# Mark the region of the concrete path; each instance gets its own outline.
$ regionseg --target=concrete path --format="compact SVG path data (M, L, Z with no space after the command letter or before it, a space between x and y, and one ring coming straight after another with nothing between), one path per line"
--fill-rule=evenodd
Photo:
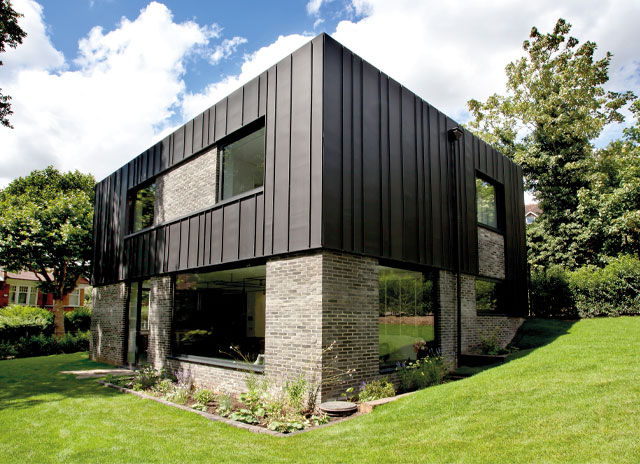
M133 375L134 371L129 369L121 368L114 368L112 369L98 369L88 370L66 371L60 371L61 374L67 374L76 375L76 379L98 378L103 377L110 374L113 375Z

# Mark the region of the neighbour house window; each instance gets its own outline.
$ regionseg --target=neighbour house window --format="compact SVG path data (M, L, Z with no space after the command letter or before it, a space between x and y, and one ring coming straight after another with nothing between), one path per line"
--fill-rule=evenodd
M265 126L243 137L221 147L221 162L220 199L224 200L254 189L263 186L264 182L265 136Z
M199 273L180 274L176 277L172 334L173 355L190 358L205 358L224 365L230 362L243 362L259 365L264 364L265 324L265 284L266 276L265 265L222 271Z
M73 291L69 293L69 300L68 305L71 306L80 306L80 289L78 288L73 290Z
M531 224L535 221L535 217L531 215L526 217L526 222L527 224Z
M13 304L35 306L37 305L38 288L34 286L15 286L11 285L10 291L9 302Z
M153 225L154 219L155 193L155 184L153 183L134 192L129 198L130 212L130 232L132 233L144 229Z
M497 189L494 184L486 180L476 177L477 214L477 220L479 224L489 226L497 229L499 226Z
M399 362L412 361L425 356L432 350L436 349L435 330L436 284L435 274L419 272L380 266L379 271L379 359L381 368L394 367Z
M477 278L475 283L476 295L476 308L477 312L500 313L504 311L504 300L503 296L504 288L504 283L501 282L488 280Z

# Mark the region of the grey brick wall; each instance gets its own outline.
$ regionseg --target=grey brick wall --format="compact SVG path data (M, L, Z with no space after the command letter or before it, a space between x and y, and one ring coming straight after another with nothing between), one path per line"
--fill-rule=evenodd
M324 376L329 375L334 368L342 372L348 369L354 369L345 384L332 382L322 389L322 398L337 398L349 387L356 387L363 381L369 381L379 376L379 352L378 301L379 297L378 264L377 259L332 252L323 252L323 283L322 294L323 310L322 331L324 355L323 360ZM332 350L326 351L332 345Z
M96 361L101 361L119 365L123 364L125 355L125 343L126 337L125 330L127 293L128 289L124 282L107 286L93 287L93 306L91 320L90 358Z
M239 393L247 391L245 380L247 375L260 375L262 378L262 374L251 374L242 371L188 362L181 361L173 359L167 359L165 365L166 369L174 374L181 371L190 374L196 385L230 393Z
M457 283L456 274L448 271L438 271L438 311L436 315L436 322L437 340L439 340L441 351L443 356L452 363L456 363L457 347Z
M478 227L478 235L479 275L500 279L505 279L505 263L504 240L504 236L494 231L489 230L482 227Z
M182 164L156 179L156 190L154 219L155 225L190 213L214 205L217 197L217 151L215 147L210 150Z
M151 284L150 295L149 320L148 362L158 369L165 367L166 357L171 354L171 325L173 301L172 294L172 281L170 276L163 276L161 277L152 277L150 280Z

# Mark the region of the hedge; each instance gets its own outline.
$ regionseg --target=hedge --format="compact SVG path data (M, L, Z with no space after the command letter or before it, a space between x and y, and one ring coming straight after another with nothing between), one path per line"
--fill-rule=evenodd
M584 318L605 316L640 315L640 260L634 256L624 256L611 260L605 267L585 266L573 272L556 267L532 273L530 290L531 312L535 317Z

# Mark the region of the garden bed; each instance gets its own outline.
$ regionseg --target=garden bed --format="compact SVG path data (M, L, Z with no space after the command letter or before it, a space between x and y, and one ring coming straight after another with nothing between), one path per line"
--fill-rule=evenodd
M197 414L212 421L220 422L256 433L268 434L273 436L284 437L293 435L308 431L326 427L358 416L364 413L370 412L375 406L356 413L346 417L328 417L326 423L311 426L298 430L286 433L271 430L263 424L250 424L216 414L217 406L216 402L213 402L204 410L193 409L193 405L198 403L192 399L188 400L184 405L178 404L152 394L127 388L104 380L98 380L99 383L107 387L116 389L124 393L130 394L166 405ZM236 405L242 405L242 403L235 401ZM392 398L391 401L396 398Z

